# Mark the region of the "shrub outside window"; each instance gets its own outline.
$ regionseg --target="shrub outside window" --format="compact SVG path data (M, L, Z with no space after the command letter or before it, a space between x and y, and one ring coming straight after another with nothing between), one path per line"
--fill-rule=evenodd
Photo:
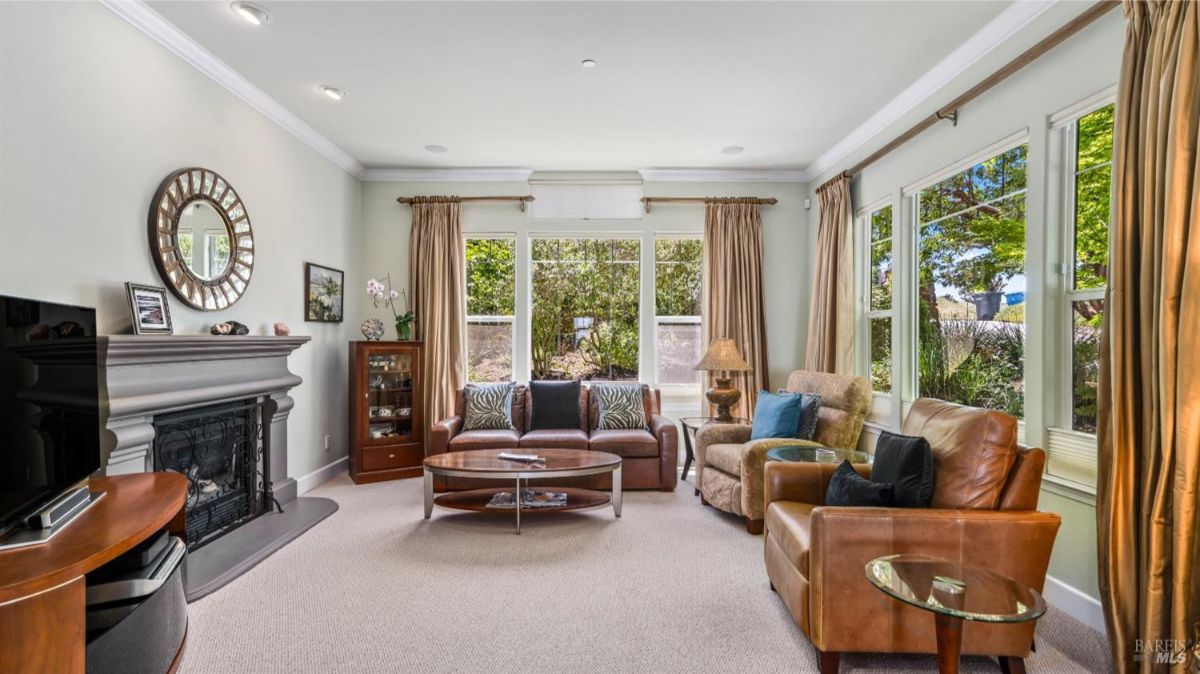
M657 384L662 385L692 385L701 383L701 373L693 369L702 357L701 328L700 322L701 272L703 244L701 238L658 238L655 242L655 337L657 369Z
M542 380L569 380L573 379L638 381L640 282L640 240L623 238L535 238L531 240L531 377Z
M920 191L916 205L918 245L917 292L917 379L919 394L967 405L998 409L1020 418L1024 414L1025 294L1025 209L1027 145L1020 144Z
M515 296L515 266L516 252L515 239L511 237L482 237L466 239L467 341L467 376L469 382L496 382L512 380L514 344L513 323Z

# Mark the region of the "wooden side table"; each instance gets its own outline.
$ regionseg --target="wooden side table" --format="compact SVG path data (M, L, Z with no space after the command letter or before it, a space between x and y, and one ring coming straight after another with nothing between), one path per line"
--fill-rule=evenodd
M684 432L685 456L685 462L679 478L686 480L694 460L694 437L700 427L717 422L715 417L682 417L678 419L683 427ZM741 425L749 425L751 420L735 417L731 423ZM699 493L697 488L694 493Z

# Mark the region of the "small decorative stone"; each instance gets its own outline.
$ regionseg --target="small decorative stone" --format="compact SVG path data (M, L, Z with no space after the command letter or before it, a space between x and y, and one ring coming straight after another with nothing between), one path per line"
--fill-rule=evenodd
M215 324L210 328L210 333L214 335L222 335L241 336L249 334L249 328L237 321L228 321Z
M64 321L52 327L51 330L53 338L62 338L81 337L86 336L85 330L79 323L71 321Z
M48 324L44 323L39 323L35 325L27 332L25 337L27 341L36 341L49 339L51 338L52 330Z
M285 323L279 322L275 322L273 328L275 336L290 336L290 329Z

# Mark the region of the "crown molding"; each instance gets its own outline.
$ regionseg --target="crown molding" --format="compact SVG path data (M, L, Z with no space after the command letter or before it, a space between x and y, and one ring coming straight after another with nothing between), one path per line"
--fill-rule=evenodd
M367 168L361 178L368 182L528 182L533 171L529 169L497 168Z
M804 181L812 181L867 144L891 125L946 86L970 67L999 47L1055 4L1059 0L1019 0L1013 3L849 134L813 161L804 171Z
M750 183L773 182L807 182L805 171L796 169L643 169L638 171L645 182L743 182Z
M219 84L256 110L344 170L361 178L366 170L362 164L281 104L151 8L142 0L99 0L102 5Z

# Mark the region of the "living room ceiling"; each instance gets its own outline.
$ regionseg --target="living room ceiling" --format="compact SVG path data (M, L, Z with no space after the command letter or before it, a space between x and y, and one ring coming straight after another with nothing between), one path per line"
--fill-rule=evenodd
M238 16L227 2L153 1L149 6L366 167L516 167L558 170L620 170L654 168L803 169L864 122L1010 5L1008 1L932 2L254 2L269 13L268 23L255 27ZM317 90L321 84L343 88L346 98L335 102ZM581 67L584 59L594 59L596 67Z

